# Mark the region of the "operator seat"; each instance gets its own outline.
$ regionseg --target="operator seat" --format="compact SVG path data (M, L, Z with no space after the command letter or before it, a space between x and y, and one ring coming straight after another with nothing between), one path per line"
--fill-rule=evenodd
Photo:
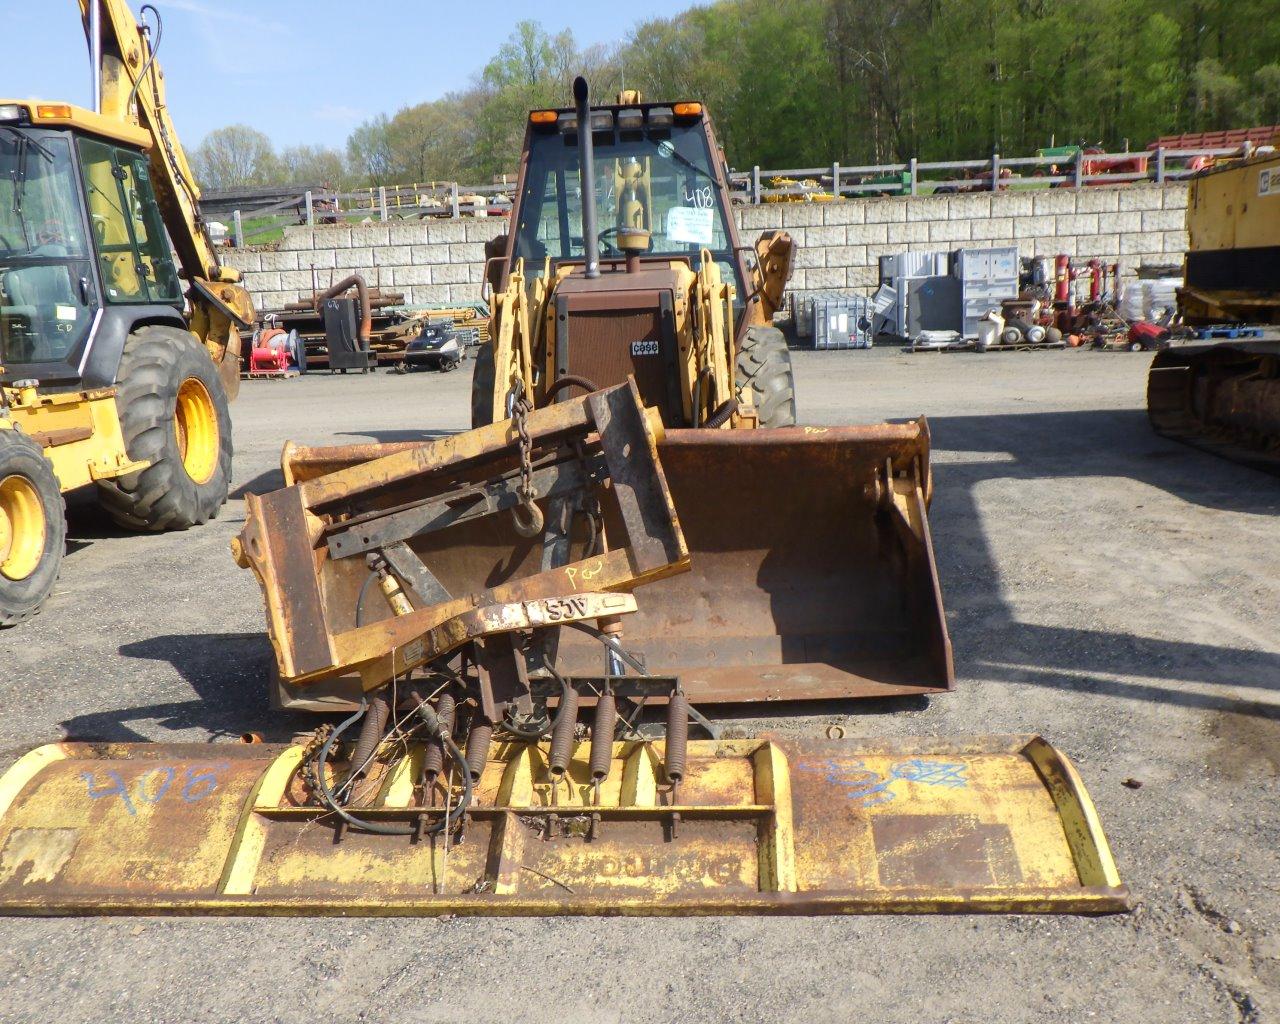
M64 358L66 346L60 342L56 335L74 327L81 314L81 304L73 291L67 265L32 266L13 269L4 273L2 282L5 301L3 312L6 318L23 317L29 325L29 351L15 352L7 347L6 358L17 361L44 361ZM67 247L57 244L46 244L35 248L31 255L65 259L68 255ZM76 314L71 320L58 316L59 307L72 309Z

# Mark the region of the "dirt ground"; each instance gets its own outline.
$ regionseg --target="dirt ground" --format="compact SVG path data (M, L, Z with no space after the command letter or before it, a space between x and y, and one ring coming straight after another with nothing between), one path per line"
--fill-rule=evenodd
M1133 914L1108 917L870 917L839 919L0 920L0 1022L434 1020L929 1022L1280 1022L1280 481L1153 436L1142 413L1146 355L1073 351L973 355L873 352L795 354L802 422L834 424L927 413L934 435L936 489L931 518L959 678L956 691L926 703L790 717L782 727L818 736L834 720L855 736L1040 731L1071 755L1088 785L1135 903ZM61 737L221 741L250 726L282 738L313 722L268 711L262 686L269 658L257 584L227 553L243 515L242 494L274 486L282 440L316 443L423 437L465 425L469 374L309 378L289 383L247 382L235 408L236 478L233 499L212 527L158 537L126 535L102 523L91 506L72 508L71 544L57 593L36 621L0 635L0 768L34 745Z

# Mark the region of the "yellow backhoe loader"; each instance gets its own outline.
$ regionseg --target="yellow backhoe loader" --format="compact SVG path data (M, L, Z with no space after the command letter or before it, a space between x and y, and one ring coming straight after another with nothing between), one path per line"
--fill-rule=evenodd
M1186 259L1184 283L1178 292L1179 311L1186 323L1203 326L1237 322L1280 326L1280 155L1271 154L1218 165L1194 177L1190 183L1187 222L1190 246ZM1168 348L1156 354L1148 380L1148 411L1153 427L1161 434L1271 473L1280 473L1280 343L1274 337Z
M477 376L477 428L426 443L284 450L285 488L246 500L246 521L232 552L260 580L281 684L298 701L338 698L355 710L291 747L55 744L32 751L0 779L0 911L15 913L651 914L926 912L1107 912L1128 901L1091 803L1069 762L1040 737L986 737L957 743L779 737L728 739L714 720L716 703L934 692L951 685L951 665L925 516L929 454L923 423L823 429L795 427L788 358L767 324L781 294L789 242L775 235L742 262L725 201L722 164L700 105L623 103L593 110L579 81L576 111L536 112L501 271L491 377ZM591 134L600 150L625 218L598 234L593 226ZM518 246L555 243L561 255L527 280ZM596 236L618 243L613 261L598 258Z
M120 525L140 530L185 529L215 516L229 492L232 450L228 403L239 387L239 329L252 325L254 308L235 271L221 267L198 214L198 191L166 108L163 74L155 60L161 25L155 10L155 44L122 0L80 0L98 85L94 111L58 102L0 99L0 626L14 625L38 611L56 582L64 547L63 492L95 483L102 506Z

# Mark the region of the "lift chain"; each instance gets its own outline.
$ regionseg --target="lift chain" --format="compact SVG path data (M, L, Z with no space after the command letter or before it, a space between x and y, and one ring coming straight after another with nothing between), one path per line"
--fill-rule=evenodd
M544 516L535 502L535 493L532 483L532 444L527 425L527 417L532 408L526 396L523 381L517 377L512 386L511 401L512 419L519 437L519 450L521 482L518 489L522 504L512 509L513 522L517 532L524 537L535 537L542 532L544 525Z

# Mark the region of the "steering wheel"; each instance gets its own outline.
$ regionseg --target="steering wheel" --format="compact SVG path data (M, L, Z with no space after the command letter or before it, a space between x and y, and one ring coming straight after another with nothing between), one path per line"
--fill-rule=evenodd
M598 243L603 246L607 246L612 252L612 254L622 255L624 253L617 244L615 240L618 233L618 228L614 226L604 229L598 233Z

